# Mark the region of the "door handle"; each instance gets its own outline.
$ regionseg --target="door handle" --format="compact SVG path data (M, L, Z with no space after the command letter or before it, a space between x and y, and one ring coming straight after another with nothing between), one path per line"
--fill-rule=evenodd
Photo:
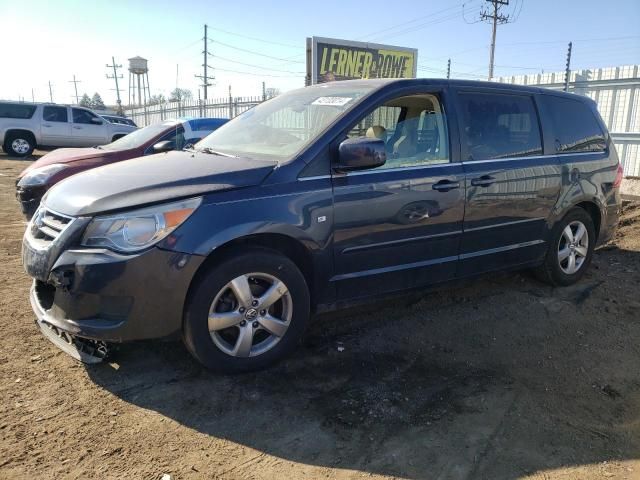
M444 192L446 192L450 190L459 188L460 187L460 183L458 181L442 180L432 185L433 190Z
M474 186L487 187L493 184L496 180L495 178L488 175L483 175L483 176L471 180L471 185Z
M49 124L42 124L43 127L49 128L52 126Z
M83 128L80 126L73 126L74 129L78 129L78 130Z

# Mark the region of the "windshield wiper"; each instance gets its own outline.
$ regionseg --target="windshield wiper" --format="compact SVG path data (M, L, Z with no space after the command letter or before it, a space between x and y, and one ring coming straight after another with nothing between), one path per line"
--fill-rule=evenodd
M205 147L203 148L195 151L203 153L210 154L227 157L238 158L234 155L233 155L217 151L209 147Z

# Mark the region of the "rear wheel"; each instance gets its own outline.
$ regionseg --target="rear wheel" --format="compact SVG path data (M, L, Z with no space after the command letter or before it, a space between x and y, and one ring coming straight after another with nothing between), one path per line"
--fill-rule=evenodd
M552 233L548 251L543 264L536 271L538 277L544 281L553 285L567 286L575 283L583 276L591 261L596 241L595 229L592 218L584 209L577 207L569 211L565 217L557 224Z
M208 271L197 281L185 312L183 338L188 349L205 367L224 372L239 372L264 368L293 351L301 338L309 315L309 292L303 275L292 261L278 253L265 250L257 249L233 257Z
M35 148L35 140L31 134L19 132L12 132L7 135L3 147L6 153L13 156L24 157L31 155L31 154Z

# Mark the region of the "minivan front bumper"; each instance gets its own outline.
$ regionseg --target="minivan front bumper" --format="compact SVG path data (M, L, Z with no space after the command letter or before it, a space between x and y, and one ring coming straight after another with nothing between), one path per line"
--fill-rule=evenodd
M41 328L53 328L54 333L65 340L65 333L84 339L108 342L120 342L171 336L181 329L183 308L191 281L197 269L203 261L203 257L153 248L140 254L124 255L105 250L89 249L67 250L62 252L45 276L38 274L42 261L28 254L29 244L25 239L24 249L25 269L35 277L30 296L31 303ZM43 330L46 335L50 330Z

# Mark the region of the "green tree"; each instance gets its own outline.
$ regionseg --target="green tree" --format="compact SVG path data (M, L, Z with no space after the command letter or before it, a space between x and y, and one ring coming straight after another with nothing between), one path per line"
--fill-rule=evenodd
M193 94L189 89L176 88L170 93L169 102L175 102L187 100L191 100L193 98Z
M91 100L91 108L94 108L100 110L105 110L106 108L104 103L100 95L96 92L93 96Z
M79 105L84 107L91 108L92 106L92 100L85 92L78 103Z

